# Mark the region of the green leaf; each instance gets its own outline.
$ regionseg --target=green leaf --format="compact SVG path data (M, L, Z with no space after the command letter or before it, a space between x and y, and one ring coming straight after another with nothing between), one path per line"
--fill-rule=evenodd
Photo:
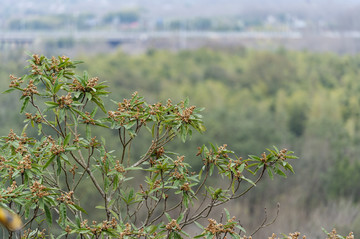
M56 155L52 155L48 161L44 164L42 168L44 169L47 168L54 159Z
M28 124L26 124L23 128L21 135L22 134L23 135L25 133L28 126Z
M87 123L86 126L86 137L89 141L91 138L91 129L89 125Z
M172 220L171 216L167 213L165 211L165 216L166 216L169 222L173 221Z
M68 206L73 209L79 210L80 211L86 214L88 214L85 209L84 209L78 205L76 204L69 204Z
M267 172L270 178L273 179L274 178L271 168L267 168Z
M85 94L87 98L87 99L91 101L92 99L92 94L88 92L85 93Z
M52 215L50 210L47 204L45 202L44 207L46 218L46 220L49 226L52 225Z
M67 134L64 140L63 145L64 147L67 146L68 142L69 143L71 136L70 132L69 134Z
M81 116L85 119L89 119L89 117L84 113L73 107L71 107L71 110L75 112Z
M275 170L275 173L285 178L288 176L282 171L278 168L273 169Z
M240 177L254 186L256 186L256 184L251 180L243 176Z
M295 173L293 169L292 164L291 166L288 162L284 162L284 164L283 164L285 168L289 170L293 173Z
M224 210L225 211L227 220L230 220L230 213L229 212L225 207Z
M38 125L38 135L41 135L42 131L42 125L40 122Z
M61 203L59 209L59 217L60 215L59 221L61 226L64 227L65 227L66 217L67 217L66 206L64 203Z
M93 96L92 101L97 104L104 113L108 113L107 112L104 105L103 101L98 97Z
M246 233L246 231L242 226L238 225L234 226L239 229L243 232Z
M195 238L203 238L206 234L207 233L203 233L201 234L194 237Z
M60 157L58 154L56 158L57 164L57 175L58 177L61 173L61 162Z
M45 104L45 105L50 107L55 106L56 108L59 104L56 102L51 101L47 101L43 103Z
M26 97L21 108L20 113L23 113L29 102L30 98L31 97Z
M55 94L59 91L61 87L64 83L62 83L58 84L58 78L57 78L54 85L53 93Z
M195 221L194 223L200 228L204 230L204 227L199 223Z
M2 93L2 94L6 94L11 92L15 90L15 88L11 88L3 92Z

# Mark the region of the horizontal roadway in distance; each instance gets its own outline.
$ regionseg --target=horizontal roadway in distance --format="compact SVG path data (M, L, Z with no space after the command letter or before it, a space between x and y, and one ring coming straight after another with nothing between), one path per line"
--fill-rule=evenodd
M254 39L274 39L278 38L287 39L300 39L309 36L315 36L329 38L360 38L360 32L355 31L341 32L324 31L316 33L307 34L297 31L255 31L233 32L222 32L200 31L121 31L0 31L0 41L23 40L27 40L32 41L40 39L58 39L71 38L75 40L112 40L116 39L121 40L142 40L180 37L191 38L221 39L226 38L234 38L245 39L249 38Z

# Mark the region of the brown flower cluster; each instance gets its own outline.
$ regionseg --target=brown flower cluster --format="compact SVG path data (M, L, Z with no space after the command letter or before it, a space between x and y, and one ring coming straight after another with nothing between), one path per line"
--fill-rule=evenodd
M104 230L106 230L110 228L116 228L117 224L117 222L115 218L111 218L113 219L110 221L108 221L104 220L102 224L102 227L100 227Z
M339 239L344 237L339 237L336 231L336 229L333 229L328 235L327 239ZM346 239L354 239L353 231L352 233L351 231L347 237L346 235Z
M89 144L90 147L95 147L95 148L100 146L100 144L98 140L97 141L96 136L95 136L91 138Z
M15 87L19 87L22 82L23 84L23 81L21 77L19 78L15 77L14 75L10 75L9 77L11 81L9 86L10 88Z
M169 231L181 231L180 225L179 225L175 219L172 219L171 222L170 222L166 225L166 229Z
M75 91L80 91L85 92L85 87L81 85L81 83L76 79L74 79L73 82L72 86L70 88Z
M12 141L19 140L19 137L14 133L13 129L10 129L10 131L6 139L6 142Z
M300 237L300 232L296 232L292 233L288 233L290 234L285 238L290 239L299 239ZM273 233L271 237L268 237L268 239L277 239L277 237L275 233ZM306 238L305 234L303 237L302 235L302 239L306 239Z
M95 121L91 116L89 112L85 112L86 117L83 117L84 121L83 122L84 124L88 124L95 125L96 124Z
M2 170L5 166L6 168L6 164L7 160L2 156L0 156L0 170Z
M69 233L67 234L71 233L72 230L71 229L69 225L67 225L65 229L65 232Z
M95 77L91 78L89 81L88 79L87 86L87 87L91 88L95 88L93 87L97 86L99 78L98 77Z
M207 153L206 151L205 158L202 159L205 166L206 165L211 164L215 164L216 166L217 162L217 161L219 157L220 156L216 156L212 150L211 148Z
M231 223L235 220L234 216L233 218L228 220L228 224L231 226L224 225L220 223L217 223L216 220L210 218L208 219L209 223L207 227L206 226L205 231L209 231L210 233L214 235L222 233L235 233L234 229L235 225L235 224Z
M119 160L116 161L115 170L120 173L124 173L125 171L124 167L121 165Z
M153 190L159 188L160 188L161 182L161 180L156 180L152 186L151 190L152 189Z
M131 225L128 223L126 223L124 231L120 233L120 238L124 238L124 236L128 236L132 235Z
M193 112L196 107L197 106L192 106L183 110L182 114L179 112L177 112L177 114L183 122L188 123L190 123L190 118Z
M43 73L41 69L38 65L34 64L31 65L32 69L32 74L35 75L42 75Z
M25 113L26 118L32 120L36 123L41 123L43 121L42 117L38 114L33 115L30 113Z
M217 152L218 157L222 157L227 158L229 157L227 153L226 154L227 148L227 144L223 144L223 145L218 147Z
M180 189L183 191L186 191L184 192L190 191L191 187L190 189L189 183L184 183L181 187Z
M63 107L67 106L69 107L72 103L73 102L72 98L71 93L68 93L65 97L64 95L59 98L58 101L60 109L61 108L65 108Z
M161 157L165 152L164 147L159 147L161 148L157 148L155 151L157 152L155 152L156 156L157 159Z
M38 65L40 65L41 61L40 62L40 58L37 54L33 54L33 57L32 55L35 64Z
M16 190L17 186L16 181L13 181L11 185L5 190L6 189L2 189L1 192L0 199L4 198L5 199L10 198L8 197L15 198L17 197L16 193L14 196L14 191Z
M185 165L183 163L185 156L177 156L177 160L174 161L175 166L178 167L182 167Z
M60 70L58 66L60 62L60 61L53 56L51 59L51 63L52 61L50 69L55 70L53 71L58 72Z
M37 230L39 229L31 230L31 228L27 228L29 229L26 229L21 237L22 239L26 239L32 237L30 236L34 236L34 231L37 231L37 235L36 233L35 236L37 238L46 238L46 229L44 229L41 231Z
M71 169L69 169L69 171L73 176L74 178L75 176L76 170L78 167L75 163Z
M151 105L149 105L150 110L150 114L153 115L155 115L162 112L165 108L162 104L163 103L159 102L158 103Z
M135 231L131 229L131 226L128 222L126 225L125 223L125 227L124 231L121 232L120 235L119 239L122 239L126 237L127 236L134 236L131 238L140 238L149 236L149 235L145 233L143 228L137 231ZM155 236L157 234L155 233L151 234Z
M14 192L14 191L17 187L16 181L13 181L11 185L7 188L7 192L10 194Z
M98 77L94 77L90 79L89 79L85 87L78 81L80 80L74 79L73 80L72 85L70 87L72 90L77 91L88 92L92 91L91 87L92 88L96 87L98 84L99 79Z
M30 190L34 196L41 198L45 196L48 196L49 194L49 192L47 192L47 188L39 182L38 181L34 181L33 185L31 187L30 185Z
M74 205L74 203L72 199L72 197L74 193L75 192L71 191L67 193L64 193L66 194L61 193L61 196L57 198L57 201L59 201L67 204Z
M23 133L21 137L17 137L17 140L19 140L19 144L18 148L15 149L16 152L21 154L23 156L27 154L28 154L28 148L26 146L27 142L28 144L29 139L26 134L27 133Z
M138 99L135 99L139 96L137 96L137 92L135 92L132 99L123 99L123 102L118 102L118 107L116 111L108 111L109 118L117 122L121 125L123 125L127 122L125 121L130 118L129 115L134 119L138 120L143 113L144 113L144 109L143 104L140 104ZM145 123L145 119L140 119L141 123Z
M18 164L17 169L21 171L21 173L24 173L25 169L30 169L32 168L31 161L31 156L32 155L28 154L24 156L23 156L22 160L18 162Z
M283 161L287 159L286 152L287 154L287 149L283 149L281 150L280 151L278 155L277 154L278 159L282 160Z
M102 224L99 225L98 226L96 221L92 221L92 227L88 226L88 221L86 218L85 220L81 222L80 227L85 228L91 231L94 235L98 235L102 233L100 232L107 230L111 228L115 229L117 226L118 225L116 219L114 218L113 217L111 221L104 220L102 223ZM70 231L72 230L69 227Z
M295 232L293 233L289 233L289 235L285 238L290 239L300 239L300 237L303 239L304 239L308 238L304 235L303 234L302 238L300 234L300 232ZM336 229L334 229L328 234L326 239L339 239L344 237L341 237L337 234ZM354 239L354 236L352 232L351 231L347 237L346 235L346 239ZM281 238L277 238L276 234L274 232L271 237L268 237L268 239L279 239ZM248 239L247 237L243 237L242 239Z
M50 150L52 154L57 155L61 154L61 153L65 152L65 150L63 146L61 145L57 145L54 143L53 143Z
M26 88L23 89L23 91L22 95L25 96L32 96L34 94L39 94L38 90L37 92L37 88L34 84L34 81L33 80L29 80L29 82Z
M170 176L175 178L179 180L184 179L184 175L183 174L179 172L177 168L176 169L175 167L174 172L170 173Z
M230 162L227 166L227 171L228 171L232 172L234 177L235 177L235 179L239 180L243 175L241 171L240 172L239 168L242 163L241 162L239 163L240 160L235 160L234 163L235 161L235 165L234 165L231 163ZM235 173L231 170L231 169L232 166L235 170L234 169Z

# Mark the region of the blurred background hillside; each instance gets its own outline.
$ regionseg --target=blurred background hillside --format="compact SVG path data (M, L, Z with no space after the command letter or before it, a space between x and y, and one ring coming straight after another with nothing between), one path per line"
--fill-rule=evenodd
M196 147L210 141L220 145L226 143L241 156L245 157L249 154L259 154L273 145L292 149L300 157L294 164L296 174L284 179L277 179L259 184L248 198L226 205L250 233L261 223L266 206L269 218L276 216L276 203L280 203L280 214L275 223L259 232L255 238L266 238L273 232L278 234L299 231L311 238L324 238L322 227L328 230L335 226L342 235L352 230L356 235L360 235L360 133L360 2L356 0L260 0L186 0L182 1L164 0L145 1L77 0L48 1L42 0L0 0L0 90L5 92L10 82L8 78L9 74L20 76L25 73L27 52L48 55L66 55L85 62L78 70L87 70L90 74L108 82L111 87L111 99L120 100L137 91L151 102L169 99L179 100L188 96L192 104L205 108L204 115L207 132L202 135L195 134L188 144L173 144L174 149L186 155L186 159L196 168L201 166L202 162L194 162ZM0 95L1 135L7 135L11 127L21 132L23 119L19 118L20 106L13 95ZM107 137L109 142L117 142L111 138L116 136L109 131L98 133ZM141 140L134 148L134 152L143 152ZM89 208L96 205L96 200L89 200ZM83 191L87 195L92 192Z

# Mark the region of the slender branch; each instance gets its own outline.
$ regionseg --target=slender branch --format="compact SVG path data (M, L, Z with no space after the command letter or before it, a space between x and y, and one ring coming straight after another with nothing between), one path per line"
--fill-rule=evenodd
M95 177L92 172L87 165L86 166L82 156L81 152L79 149L79 154L82 159L82 163L70 150L70 153L74 160L84 169L85 169L93 183L103 198L105 198L105 194L101 187L98 183Z
M274 223L277 219L279 214L280 208L280 203L277 203L277 210L275 218L269 223L267 224L265 224L267 220L267 212L265 207L264 210L264 219L262 223L251 235L252 236L257 233L260 229L264 228Z

